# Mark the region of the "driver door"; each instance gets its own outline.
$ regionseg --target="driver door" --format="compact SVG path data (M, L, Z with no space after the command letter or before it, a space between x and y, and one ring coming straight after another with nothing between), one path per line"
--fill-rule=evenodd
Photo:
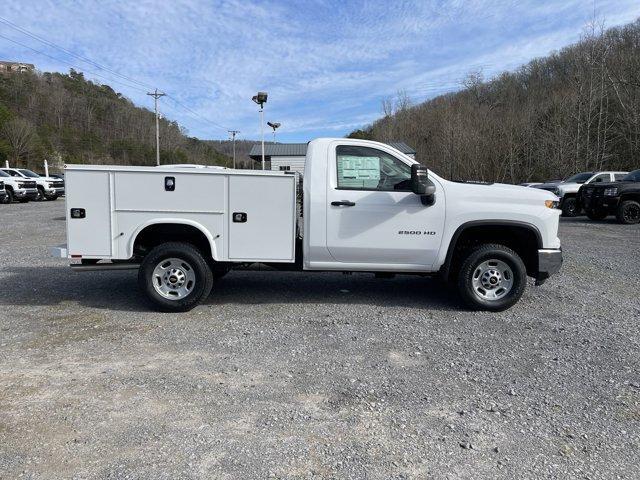
M436 202L430 206L423 205L419 196L410 191L411 165L387 150L357 145L336 143L335 147L330 149L327 188L327 248L333 258L339 263L362 264L365 269L367 264L378 265L407 265L422 266L427 270L436 260L440 245L444 223L445 200L441 186L436 181Z

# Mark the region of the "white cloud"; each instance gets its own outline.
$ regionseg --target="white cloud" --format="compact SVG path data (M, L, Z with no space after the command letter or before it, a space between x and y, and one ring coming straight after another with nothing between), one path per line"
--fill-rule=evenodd
M439 0L357 1L319 0L304 2L227 0L223 1L191 0L121 2L114 0L91 2L24 0L5 0L2 16L66 48L141 81L165 90L199 114L225 126L242 130L245 137L255 136L259 130L256 109L250 98L258 89L268 90L267 118L283 122L279 140L302 140L313 136L314 131L334 131L339 135L377 118L381 99L403 88L419 100L456 88L467 72L481 68L489 76L577 40L585 24L592 18L593 4L577 0L509 0L497 2L482 0ZM211 138L224 138L224 129L217 128L165 100L163 110L186 126L192 135ZM608 25L629 22L640 14L640 4L635 0L597 4L596 13L604 16ZM0 39L0 56L32 61L45 70L68 70L66 65L41 57ZM0 24L0 33L71 63L82 63ZM145 93L112 82L113 86L141 105L151 105Z

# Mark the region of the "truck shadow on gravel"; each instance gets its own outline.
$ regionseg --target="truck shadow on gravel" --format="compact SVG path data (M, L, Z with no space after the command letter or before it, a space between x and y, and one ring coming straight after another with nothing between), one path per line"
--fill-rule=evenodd
M585 216L580 216L578 217L561 217L560 220L561 223L577 224L604 225L616 225L622 227L628 227L619 223L614 216L609 216L602 220L592 220Z
M460 310L464 308L454 288L436 279L409 275L388 279L375 279L372 274L361 274L278 272L234 271L216 282L208 299L202 302L204 306L227 305L248 305L286 303L297 304L350 304L375 305L383 307L410 307L431 310ZM68 303L76 303L85 307L134 312L144 312L152 309L137 285L136 271L86 272L73 272L67 267L8 267L3 270L3 294L0 298L0 305L9 306L21 305L56 306Z

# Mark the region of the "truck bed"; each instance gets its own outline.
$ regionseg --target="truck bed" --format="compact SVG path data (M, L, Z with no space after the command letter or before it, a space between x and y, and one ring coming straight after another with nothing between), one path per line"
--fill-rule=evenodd
M96 166L69 165L65 171L66 184L67 254L70 258L127 260L132 257L136 237L145 228L151 225L165 223L182 223L198 228L209 240L215 260L238 262L293 262L295 257L296 213L296 177L282 173L242 170L198 168ZM71 209L84 209L84 218L72 218ZM175 186L173 190L165 186L172 181Z

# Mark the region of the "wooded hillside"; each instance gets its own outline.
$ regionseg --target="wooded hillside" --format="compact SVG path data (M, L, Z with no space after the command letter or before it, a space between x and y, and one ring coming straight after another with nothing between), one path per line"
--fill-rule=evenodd
M598 32L593 29L578 43L545 58L537 59L511 73L505 73L490 81L483 81L480 74L469 75L461 91L441 96L414 106L406 95L399 94L395 101L385 101L383 105L384 117L365 129L353 132L350 136L384 141L401 140L418 150L416 158L447 178L516 182L564 177L576 172L603 169L640 169L640 20L624 27Z
M137 107L129 100L106 85L97 84L85 79L82 73L71 70L68 75L56 73L29 73L0 75L0 161L3 165L6 158L11 164L41 170L44 158L55 163L78 163L155 165L155 117L152 111ZM211 145L195 138L188 137L177 123L162 119L160 124L161 140L161 163L191 163L228 165L229 157L220 153Z

